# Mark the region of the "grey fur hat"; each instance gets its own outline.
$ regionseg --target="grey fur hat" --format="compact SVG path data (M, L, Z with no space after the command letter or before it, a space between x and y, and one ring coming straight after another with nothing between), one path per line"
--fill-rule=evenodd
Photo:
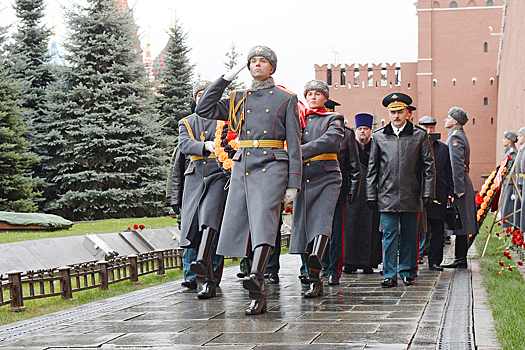
M305 86L304 87L304 96L306 97L307 92L311 90L315 90L321 92L328 100L329 98L329 89L328 85L324 82L320 80L312 80L308 82L307 82Z
M509 140L514 143L517 141L518 137L517 133L513 131L509 130L508 130L503 133L503 137L507 138Z
M521 135L525 136L525 127L522 127L519 131L519 132Z
M270 63L273 68L273 73L271 74L275 73L277 64L277 57L274 51L268 47L260 45L258 45L251 48L248 53L247 58L248 63L247 64L248 70L250 67L250 61L253 57L260 56L261 56L267 59Z
M419 119L419 125L436 125L437 123L437 121L433 118L429 116L423 116L423 117Z
M459 124L464 125L469 121L468 116L465 110L459 107L453 107L449 110L448 115L449 115L459 123Z
M209 86L213 83L212 82L207 80L200 80L195 83L193 87L193 99L196 100L196 96L198 92L204 90Z

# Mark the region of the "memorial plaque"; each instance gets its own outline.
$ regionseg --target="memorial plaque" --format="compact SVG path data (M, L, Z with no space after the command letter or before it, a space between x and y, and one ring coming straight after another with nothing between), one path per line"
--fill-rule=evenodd
M7 266L8 270L3 272L15 270L24 272L29 270L44 269L45 267L27 248L24 244L24 242L14 242L0 245L0 260L3 264Z

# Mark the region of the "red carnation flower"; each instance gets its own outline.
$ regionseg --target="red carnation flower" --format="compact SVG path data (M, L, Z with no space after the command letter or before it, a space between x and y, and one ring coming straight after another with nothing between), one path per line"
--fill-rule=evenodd
M510 266L509 265L507 269L510 271L513 271L512 267Z
M477 193L475 199L476 205L478 206L484 202L483 196L482 198L479 193Z
M506 222L506 218L505 216L502 220L503 224L504 223Z
M498 232L496 232L496 236L499 236L501 234Z
M517 265L523 266L523 262L521 261L516 262L519 264Z
M133 229L135 229L135 230L139 228L139 225L138 224L134 224Z
M499 272L497 272L497 275L501 276L501 273Z
M227 136L226 138L227 142L231 142L230 141L235 139L237 138L237 134L235 132L231 131L229 131Z
M145 227L145 225L141 225L143 224L139 225L139 229L143 230Z
M131 227L127 227L127 230L131 230Z
M504 266L504 262L502 261L500 261L499 264L500 266Z

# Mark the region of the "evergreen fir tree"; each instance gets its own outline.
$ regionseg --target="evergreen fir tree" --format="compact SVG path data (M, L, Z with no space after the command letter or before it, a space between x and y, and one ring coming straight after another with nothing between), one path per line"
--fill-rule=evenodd
M226 52L226 56L229 60L226 62L224 62L225 67L227 72L234 68L239 62L240 54L236 50L236 45L233 41L230 46L230 51ZM237 75L226 89L224 93L227 97L235 90L244 89L246 88L243 82L240 82L239 77Z
M37 194L33 190L33 181L27 176L36 159L33 155L29 154L29 142L24 139L23 134L25 130L25 122L21 119L19 110L17 107L17 97L18 91L15 83L6 81L4 64L0 62L0 211L31 212L36 211L36 205L33 200Z
M50 59L48 52L48 46L51 35L51 30L46 28L42 23L45 7L44 0L15 0L13 7L19 20L18 30L12 35L13 43L9 45L8 78L14 81L18 81L20 90L19 100L22 116L28 123L27 139L31 142L40 136L33 133L32 126L36 123L41 122L41 117L44 113L44 99L45 89L54 79L50 66L46 64Z
M20 90L19 105L23 119L27 122L27 128L24 137L30 142L32 151L39 156L42 161L46 161L47 146L44 142L44 137L49 131L49 126L45 110L45 90L55 79L51 66L47 63L51 58L48 52L48 46L51 35L51 30L45 27L42 23L45 7L44 0L15 0L13 7L19 20L17 30L12 36L13 42L8 46L9 56L8 64L9 70L9 79L17 82ZM41 167L41 163L36 163L33 168L34 179L39 179L37 186L38 190L43 191L44 196L48 196L49 191L53 191L52 186L44 181L45 176Z
M188 54L190 50L186 45L187 35L176 20L169 32L170 36L167 46L167 50L169 57L166 63L167 72L163 81L164 86L159 89L160 96L159 98L161 114L163 118L166 131L168 135L178 136L178 122L191 113L191 104L193 100L192 93L192 86L191 81L193 66L189 64Z
M76 5L66 13L68 30L70 35L64 45L70 67L64 71L59 80L48 88L50 131L46 141L52 151L51 158L45 165L49 181L56 184L57 198L47 203L44 209L74 220L146 216L156 214L156 208L162 205L165 166L167 159L164 149L166 140L160 134L159 116L153 108L153 97L146 83L143 67L139 63L138 42L132 18L132 13L122 14L113 0L87 0L87 6Z

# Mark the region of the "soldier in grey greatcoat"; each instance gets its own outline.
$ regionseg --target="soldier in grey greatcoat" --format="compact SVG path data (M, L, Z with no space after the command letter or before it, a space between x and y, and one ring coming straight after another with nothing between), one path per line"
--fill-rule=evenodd
M186 157L190 159L190 163L184 173L184 189L182 201L183 213L181 223L181 247L198 249L197 260L191 263L190 269L195 275L201 289L198 293L198 298L207 299L216 296L216 283L220 282L220 273L217 281L215 280L212 260L216 241L220 228L227 192L225 188L227 181L227 177L215 160L214 143L217 121L199 118L195 113L179 121L179 149ZM208 81L198 81L194 87L194 97L198 104L202 91L212 83ZM222 271L222 256L221 261L215 263L221 266L218 271Z
M462 230L454 230L452 234L456 235L455 250L455 257L453 261L440 265L446 268L467 268L467 257L469 235L472 234L474 238L478 233L478 228L475 199L475 194L469 174L470 168L470 148L469 141L463 128L468 121L468 116L464 109L457 107L452 107L448 113L444 126L449 129L448 137L446 143L449 149L450 159L454 185L454 193L456 198L454 204L458 206L462 224Z
M500 198L500 204L501 218L505 218L502 223L502 227L510 227L514 226L513 215L511 215L514 211L514 200L516 196L515 189L511 180L510 182L508 174L504 179L501 187L502 195ZM517 154L517 150L515 143L518 139L518 134L510 129L504 132L502 141L504 148L504 156L506 157L510 156L510 159L506 168L510 171Z
M524 196L523 187L524 189L525 167L525 127L522 127L518 133L518 140L516 144L519 148L517 156L515 161L516 165L514 173L516 184L521 197L516 194L514 200L514 212L515 212L513 220L514 225L522 229L523 232L522 223L525 222L523 219L525 215L521 210L522 206L522 201Z
M306 261L310 283L310 289L304 293L306 298L312 298L323 294L322 279L320 274L324 252L331 236L333 218L342 182L342 178L337 155L339 147L344 135L344 116L333 112L327 112L323 107L329 96L329 88L325 82L318 80L311 80L305 85L304 92L309 108L306 113L301 150L303 161L303 174L300 192L294 200L293 220L290 243L290 254L308 254Z
M250 275L243 280L243 287L248 290L252 301L244 314L259 314L266 311L266 294L264 280L266 265L276 238L281 210L281 202L291 202L301 187L302 161L300 143L300 129L296 95L276 85L271 75L276 70L277 60L275 53L266 46L254 46L248 53L248 67L253 78L251 89L233 92L229 98L221 100L222 93L244 66L237 67L218 79L206 89L196 110L199 117L228 120L229 129L237 131L240 140L239 149L234 156L228 197L217 250L218 254L238 257L253 256ZM287 150L283 147L286 140Z

